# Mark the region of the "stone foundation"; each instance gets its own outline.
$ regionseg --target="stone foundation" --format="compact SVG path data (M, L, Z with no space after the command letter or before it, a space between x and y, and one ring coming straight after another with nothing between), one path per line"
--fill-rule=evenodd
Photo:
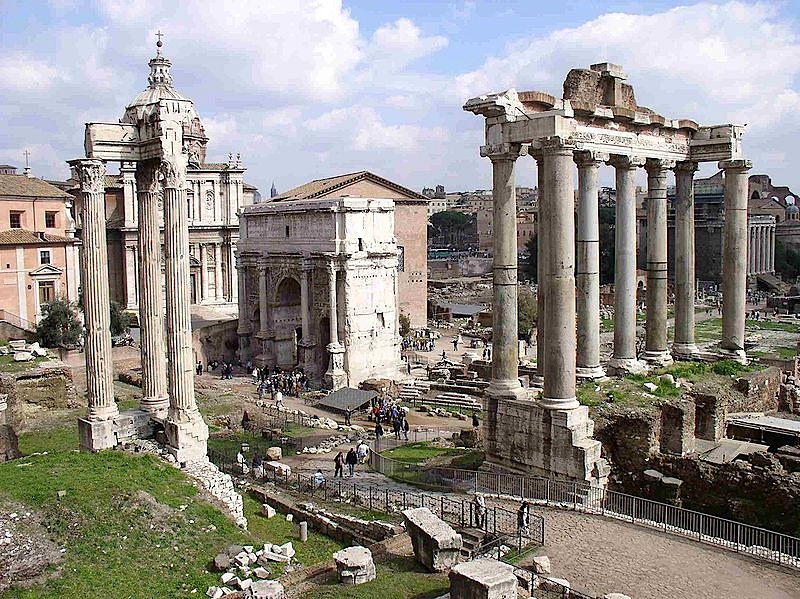
M516 599L518 595L518 583L513 566L493 559L477 559L454 566L449 574L450 584L450 598L455 599Z
M86 419L79 419L78 423L80 448L88 451L96 451L112 448L118 445L138 439L148 439L153 437L158 424L149 413L139 409L123 411L112 419L97 421L90 421Z
M208 427L198 412L195 417L183 422L176 422L169 420L164 422L165 433L168 440L168 449L179 463L205 459L207 454Z
M458 562L463 541L461 535L427 508L413 508L402 511L405 522L406 529L411 539L415 556L418 562L432 572L445 572Z
M601 455L601 442L592 439L594 424L588 415L588 408L583 406L570 410L548 410L529 400L489 399L484 423L486 436L485 446L487 462L493 466L531 475L564 478L588 482L597 486L606 486L609 467Z

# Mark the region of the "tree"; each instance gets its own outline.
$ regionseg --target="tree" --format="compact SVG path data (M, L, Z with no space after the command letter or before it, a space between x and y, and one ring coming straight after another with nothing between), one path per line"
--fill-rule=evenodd
M526 241L525 246L528 253L528 257L523 266L524 274L535 283L538 283L537 269L538 259L537 253L538 251L538 234L532 236Z
M82 326L78 318L76 305L65 298L58 298L41 307L43 317L37 326L35 334L37 340L43 347L72 346L78 345L82 335Z
M411 320L408 315L404 313L400 313L399 318L399 332L402 338L408 335L411 329Z
M775 267L776 271L784 281L794 284L800 272L800 253L791 246L788 246L780 240L776 240L775 251Z
M537 315L537 301L532 292L526 289L522 289L519 293L518 298L518 339L529 339L532 331L536 325Z
M122 309L120 305L115 302L111 302L110 307L110 331L112 336L117 336L123 334L130 326L130 315Z
M600 270L600 280L601 284L614 283L615 263L615 208L606 206L599 209Z

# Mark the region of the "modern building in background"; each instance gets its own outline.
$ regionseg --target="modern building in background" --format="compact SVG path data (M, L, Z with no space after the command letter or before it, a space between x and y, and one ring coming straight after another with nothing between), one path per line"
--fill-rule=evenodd
M29 332L41 318L41 306L61 296L71 301L78 301L80 285L80 273L78 249L79 242L75 235L75 223L72 216L73 196L44 180L16 173L16 167L3 164L0 168L0 286L0 320Z

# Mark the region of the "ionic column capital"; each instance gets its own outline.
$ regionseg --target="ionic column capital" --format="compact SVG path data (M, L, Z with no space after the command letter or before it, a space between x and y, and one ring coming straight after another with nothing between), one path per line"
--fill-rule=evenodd
M718 162L718 168L726 171L730 170L744 172L752 168L752 161L743 159L739 159L737 160L726 160Z
M527 155L529 150L529 144L513 143L500 143L502 144L481 146L481 157L487 157L493 162L514 161L521 156Z
M609 154L594 151L584 150L579 150L574 152L573 159L577 166L580 168L598 167L609 160Z
M675 163L673 169L676 175L681 174L689 175L693 175L698 169L698 165L696 162L688 161L680 161Z
M649 176L666 176L668 170L674 169L676 165L676 160L651 158L647 158L645 162L645 169L648 173Z
M644 157L638 156L611 155L607 163L609 165L617 169L621 169L634 170L644 166L646 161Z
M158 179L160 163L155 160L148 160L142 161L136 163L136 170L135 175L136 179L137 191L155 194L158 192Z
M106 172L105 165L101 160L95 159L78 159L67 162L76 170L81 191L87 193L105 193L104 177Z
M163 178L163 188L170 188L183 189L186 185L186 175L187 159L184 154L176 154L178 155L167 156L163 157L160 163L160 171Z
M572 139L559 136L550 136L542 140L540 145L543 155L564 155L573 156L576 149L576 145Z

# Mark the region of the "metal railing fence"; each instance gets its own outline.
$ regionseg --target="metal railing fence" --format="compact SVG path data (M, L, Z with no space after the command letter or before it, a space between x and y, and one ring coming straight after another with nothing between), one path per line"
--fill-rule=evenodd
M605 516L648 527L791 567L800 568L800 538L680 507L574 481L557 480L533 476L419 466L391 459L373 451L370 455L370 464L374 471L425 489L446 492L470 492L515 497L536 504Z

